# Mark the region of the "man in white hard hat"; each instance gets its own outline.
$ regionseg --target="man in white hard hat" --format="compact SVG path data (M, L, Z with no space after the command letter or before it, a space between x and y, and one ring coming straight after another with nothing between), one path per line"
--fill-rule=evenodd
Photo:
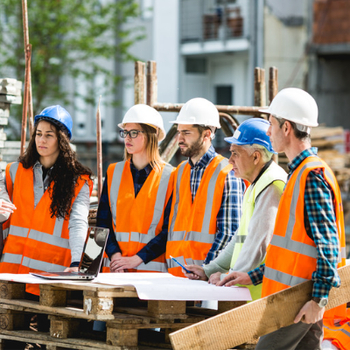
M173 257L183 264L194 264L199 265L206 264L216 257L231 239L238 227L241 214L242 199L245 186L243 180L235 178L228 160L215 152L212 142L216 129L220 128L219 115L217 108L209 101L203 98L195 98L188 101L182 108L176 120L171 122L178 125L178 142L181 154L189 158L176 168L171 213L169 219L169 225L168 240L166 250L166 258L168 266L168 272L174 275L184 277L182 269L171 257Z
M188 264L187 269L193 273L186 273L187 278L194 279L209 280L210 284L221 286L228 280L230 271L249 271L257 267L265 260L266 250L272 237L278 206L287 178L287 173L271 159L276 152L273 149L269 138L266 133L269 127L269 122L260 118L250 118L239 125L232 137L224 138L230 145L231 156L229 161L233 166L235 176L246 180L251 184L244 193L243 206L243 212L239 228L232 239L216 258L206 265L201 266ZM253 300L261 298L261 286L248 285Z
M247 273L239 272L232 273L232 280L226 285L243 284L258 284L262 282L262 297L281 291L304 281L313 280L312 298L307 301L296 316L293 324L261 337L255 350L270 349L290 350L295 349L320 350L323 332L323 317L331 287L339 287L340 283L337 267L345 265L345 248L344 225L340 190L334 174L324 161L317 156L317 149L311 147L310 128L317 126L318 111L316 102L311 95L301 89L287 88L278 93L265 113L269 113L270 126L267 133L270 137L272 145L277 152L284 152L288 158L290 171L285 189L280 202L273 236L267 252L265 264ZM335 318L342 318L347 309L344 306L325 312L325 321L332 323Z

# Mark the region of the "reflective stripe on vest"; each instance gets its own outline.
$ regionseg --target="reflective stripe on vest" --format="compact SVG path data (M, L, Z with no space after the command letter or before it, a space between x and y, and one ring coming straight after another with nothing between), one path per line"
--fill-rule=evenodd
M334 196L334 200L333 204L336 216L336 223L338 230L339 240L341 247L345 247L345 242L341 198L340 191L333 174L325 162L316 156L312 156L305 159L292 175L287 184L281 199L276 220L274 234L267 252L265 267L263 285L263 296L269 295L276 292L305 281L310 280L313 272L316 268L317 254L317 250L314 242L307 234L305 229L303 220L299 219L304 217L304 196L306 179L310 171L320 168L324 169L325 179L332 189Z
M175 214L172 218L168 240L172 240L176 241L183 240L191 240L206 243L213 243L213 239L212 235L205 235L205 233L209 232L210 221L213 203L212 200L214 198L215 190L216 183L219 175L222 170L222 168L228 166L228 160L224 158L219 165L215 170L209 182L207 196L207 200L205 204L205 212L203 220L201 232L188 231L186 236L186 231L174 231L174 227L177 216ZM176 185L176 200L174 212L177 214L180 195L180 185L183 171L187 163L185 161L180 167Z
M169 229L166 253L168 268L168 272L174 275L183 277L181 269L170 259L170 255L182 262L186 264L195 264L202 265L214 241L217 230L216 218L222 203L222 196L226 178L232 167L224 157L218 155L211 160L205 170L193 201L190 184L190 178L191 168L188 161L181 163L176 170L175 175L175 189L173 193L173 199L171 212L169 222Z
M130 166L130 161L124 161L113 165L107 170L109 186L109 198L114 232L123 256L130 256L134 255L151 241L160 232L164 209L171 192L168 188L171 175L174 169L171 165L167 164L162 166L162 170L158 173L152 170L135 199L133 187L133 181ZM136 268L137 271L155 271L166 272L165 256L161 256L153 261L143 265L143 263ZM125 187L130 187L130 191L127 193L128 198L120 198L120 192L125 191ZM143 213L136 213L134 207L139 207L142 205L147 205ZM128 201L130 208L128 213L124 213L123 200ZM151 219L147 228L145 223L141 222L144 218ZM141 231L132 230L137 226ZM152 201L155 197L154 205ZM129 231L124 230L129 228Z
M44 232L42 232L35 230L27 230L29 229L12 225L11 228L11 235L24 238L28 238L36 241L53 245L58 247L65 248L69 248L69 238L61 238L62 229L64 220L60 218L62 220L56 220L53 232L53 234L49 234Z
M0 273L27 273L31 271L55 271L63 270L70 265L71 259L69 244L69 233L68 226L69 218L51 218L50 208L51 200L49 195L52 183L44 193L36 208L34 208L34 181L32 168L26 169L19 163L12 163L7 166L6 173L6 184L9 195L12 199L17 208L11 215L5 224L9 233L6 239L4 246L3 254L0 265ZM78 180L74 192L72 205L86 181L89 185L91 194L92 187L92 183L88 176L83 175ZM35 285L27 285L27 291L34 294L38 294L40 289Z

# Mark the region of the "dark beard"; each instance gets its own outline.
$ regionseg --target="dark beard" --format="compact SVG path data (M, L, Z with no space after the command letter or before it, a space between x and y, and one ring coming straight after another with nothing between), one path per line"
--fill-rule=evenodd
M203 140L200 136L199 138L193 145L189 147L185 150L180 149L180 151L183 156L191 158L199 154L203 146Z

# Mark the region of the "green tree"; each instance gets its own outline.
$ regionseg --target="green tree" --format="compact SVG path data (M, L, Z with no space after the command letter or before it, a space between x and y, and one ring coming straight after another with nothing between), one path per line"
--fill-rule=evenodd
M32 48L31 68L32 76L32 91L34 112L40 111L46 101L59 101L64 105L68 104L67 88L63 86L61 78L67 75L85 81L91 81L97 75L104 80L104 97L109 92L115 93L119 77L114 75L112 62L116 60L120 61L135 60L128 50L134 42L144 37L144 30L140 27L131 31L125 28L124 24L139 15L138 1L130 0L28 0L29 37ZM22 9L20 0L0 0L0 76L4 77L5 69L14 71L16 79L24 81L24 55ZM86 103L95 103L94 94L89 93L90 98L86 98Z

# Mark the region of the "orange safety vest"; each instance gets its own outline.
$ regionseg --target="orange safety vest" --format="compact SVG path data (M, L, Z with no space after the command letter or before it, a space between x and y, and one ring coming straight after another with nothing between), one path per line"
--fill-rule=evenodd
M347 308L347 317L341 320L342 321L335 326L333 319L329 318L324 319L324 339L330 340L334 345L338 348L342 350L350 350L350 310Z
M108 168L107 172L109 204L111 209L112 221L115 236L123 256L133 256L136 254L161 232L163 224L165 207L171 195L173 174L174 168L168 164L161 165L161 171L158 172L153 169L148 176L144 184L135 198L133 178L130 167L130 160L112 164ZM129 269L128 272L167 272L167 270L164 253L162 255L146 264L142 263L134 269ZM104 267L103 271L108 272L109 268Z
M263 297L288 288L297 284L312 279L312 273L316 270L317 258L317 251L315 243L307 234L304 225L304 198L306 179L310 171L319 168L323 168L325 179L332 189L334 196L334 206L340 249L338 267L344 266L346 262L345 245L345 233L344 226L343 209L340 190L335 177L332 171L326 163L317 156L310 156L303 161L293 173L287 183L280 201L273 236L267 251L262 290ZM330 310L325 313L325 317L344 317L346 310L345 305ZM286 213L291 213L287 217Z
M184 277L182 270L170 257L170 255L178 260L181 264L191 264L202 265L215 239L217 231L217 224L216 219L222 203L222 198L226 176L232 170L232 166L228 162L228 160L220 155L216 155L205 170L193 202L190 184L190 176L191 168L187 160L183 162L176 168L174 181L176 188L173 192L172 205L169 221L170 226L166 251L166 256L168 267L168 272L176 276Z
M69 216L64 219L55 217L51 218L50 208L51 202L49 192L52 185L51 183L34 209L34 191L33 168L25 169L21 163L16 162L7 165L6 170L6 184L8 193L10 198L17 208L11 216L4 224L5 237L3 253L0 264L0 273L26 274L32 272L62 271L71 265L71 254L69 246L69 228L68 230ZM92 188L92 182L88 176L81 176L78 180L75 188L74 201L84 184L88 182L90 189L90 195ZM39 295L39 289L38 285L28 284L26 290L30 293Z

